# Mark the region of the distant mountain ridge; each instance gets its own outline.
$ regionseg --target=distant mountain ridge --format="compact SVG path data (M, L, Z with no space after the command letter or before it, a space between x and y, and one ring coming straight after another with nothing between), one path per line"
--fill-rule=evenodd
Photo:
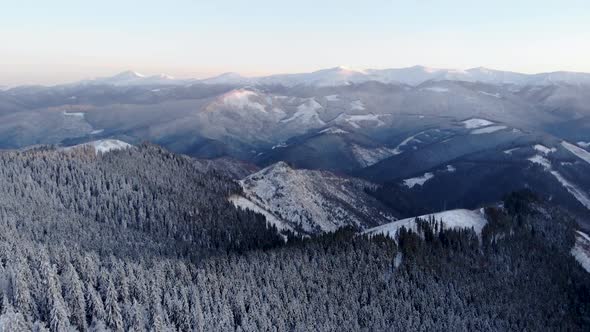
M374 81L389 84L402 84L416 86L429 81L456 81L477 82L490 84L535 85L542 86L556 84L590 84L590 73L565 71L560 71L530 74L479 67L464 70L456 69L432 68L418 65L413 67L378 69L353 69L341 66L303 73L276 74L264 76L247 77L235 72L228 72L215 76L202 79L191 78L181 79L164 74L154 75L144 75L134 71L128 70L109 77L103 77L71 83L74 84L126 86L155 85L187 85L198 84L247 86L252 85L279 85L287 87L300 86L298 85L320 87L339 86Z

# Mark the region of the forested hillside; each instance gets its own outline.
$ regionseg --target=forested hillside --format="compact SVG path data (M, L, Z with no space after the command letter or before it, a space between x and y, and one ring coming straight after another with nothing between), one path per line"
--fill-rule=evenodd
M235 208L226 198L242 191L237 183L216 172L205 172L188 158L174 155L150 144L99 155L88 149L61 151L42 148L28 151L0 153L0 331L145 331L265 331L496 330L585 330L590 323L590 277L569 253L574 241L574 221L566 212L553 208L529 195L511 195L505 201L504 208L489 209L481 238L472 230L440 230L435 221L419 221L418 233L402 230L397 239L361 236L348 229L303 240L288 236L289 242L268 225L262 216Z

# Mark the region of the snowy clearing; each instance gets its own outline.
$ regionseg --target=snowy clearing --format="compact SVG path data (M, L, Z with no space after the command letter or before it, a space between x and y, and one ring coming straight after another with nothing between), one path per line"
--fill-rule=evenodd
M393 152L395 156L396 155L403 153L404 152L400 149L405 146L409 143L414 140L418 140L415 137L425 132L420 132L416 134L408 137L402 141L402 142L397 145Z
M501 95L498 93L491 93L483 91L478 91L479 93L489 96L499 99L501 98Z
M577 145L581 147L586 149L590 148L590 142L579 141L578 143L577 141Z
M535 155L532 157L528 158L529 161L533 163L538 164L542 166L547 170L550 170L551 168L551 164L549 160L540 155Z
M451 165L447 165L446 168L447 172L451 172L451 173L456 171L456 168L455 167Z
M579 188L574 184L570 182L566 179L558 172L552 169L550 161L540 155L536 155L527 159L533 163L541 165L544 169L554 176L566 190L584 206L590 210L590 198L584 191Z
M549 148L545 146L540 144L536 144L533 148L537 151L542 153L545 155L546 155L550 153L555 152L558 150L555 148Z
M380 161L395 155L394 150L385 147L371 148L367 148L359 146L360 145L353 144L352 151L356 159L362 167L365 167L373 165Z
M492 126L476 129L472 131L471 130L471 134L487 134L496 132L502 130L507 129L507 127L506 126L498 125L496 126Z
M467 129L474 129L491 125L495 124L495 123L485 119L476 118L472 118L461 122L465 127Z
M114 139L105 139L103 140L99 140L85 143L65 148L62 150L67 151L75 149L82 148L89 146L94 148L96 155L109 152L111 151L127 149L133 147L132 145L122 141Z
M284 162L279 162L245 178L240 181L243 190L243 196L261 208L292 227L309 234L334 231L343 226L350 225L364 229L395 220L394 216L381 209L375 199L366 193L365 189L375 186L363 180L340 177L329 172L299 169L294 169Z
M426 182L431 179L434 178L434 174L429 172L419 177L416 177L403 180L404 185L408 187L408 188L412 188L417 185L421 186Z
M329 95L324 98L328 101L338 101L339 99L339 95Z
M590 152L587 151L575 145L565 141L562 141L561 143L563 147L581 159L590 164Z
M289 146L284 142L282 142L278 144L273 146L271 149L273 150L279 148L283 148Z
M91 133L91 135L94 135L99 134L105 131L103 130L105 129L96 129L98 130L93 130Z
M551 171L551 173L578 201L588 209L590 210L590 197L583 191L575 185L564 178L561 174L556 171Z
M586 271L590 273L590 237L586 234L580 231L577 231L575 244L571 251L571 253L574 257L581 265Z
M350 132L334 127L330 127L320 131L320 133L325 134L347 134Z
M85 117L85 113L81 112L71 112L63 111L63 115L65 116L74 117L83 118Z
M503 153L508 154L510 155L513 152L521 148L517 147L517 148L507 149L509 150L504 150Z
M416 231L417 229L416 218L427 219L432 216L437 221L442 221L444 229L452 229L473 228L476 233L480 234L487 221L485 217L483 209L472 210L458 209L456 210L451 210L404 219L376 227L363 232L363 234L376 235L381 234L396 240L398 231L403 227Z
M350 103L350 109L353 110L365 110L365 107L362 101L360 100L355 100Z
M385 125L385 122L379 118L383 115L367 114L365 115L342 115L337 118L346 122L356 129L361 128L361 123L373 123L377 126Z
M448 88L440 87L427 87L420 90L427 91L428 91L440 93L444 93L449 92L449 90Z
M94 147L97 153L106 153L111 151L127 149L133 146L125 142L118 140L111 139L107 139L105 140L100 140L88 143Z
M242 196L236 195L232 195L227 199L235 206L244 209L250 210L254 212L259 213L265 216L267 223L273 225L280 231L286 230L291 231L295 231L290 226L266 210L262 208L250 200Z

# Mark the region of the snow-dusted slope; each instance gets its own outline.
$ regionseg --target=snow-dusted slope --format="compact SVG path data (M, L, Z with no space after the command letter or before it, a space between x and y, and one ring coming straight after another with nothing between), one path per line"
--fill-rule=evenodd
M490 120L476 118L472 118L461 122L463 123L466 129L474 129L487 126L494 124L494 122L488 121Z
M303 233L311 234L322 232L333 231L341 227L349 225L363 229L395 220L393 216L379 203L372 197L365 193L364 189L373 185L370 183L356 179L339 177L329 172L298 169L294 169L282 161L245 178L240 182L244 190L245 198L232 197L233 204L258 211L263 210L270 222L279 225L284 228L292 228Z
M574 246L571 251L571 253L582 266L586 271L590 273L590 236L582 232L577 231L576 238L576 242Z
M565 141L564 140L561 144L562 146L575 155L579 158L590 164L590 152L587 151L575 145Z
M396 239L398 231L403 227L409 230L417 231L416 217L417 218L428 220L428 218L433 217L437 222L442 221L444 227L450 229L456 229L465 228L469 229L473 228L477 234L481 234L483 228L487 222L483 209L473 210L457 209L422 216L409 218L382 225L365 231L364 234L375 235L381 234L389 237L393 239Z
M363 167L365 167L373 165L380 161L390 157L396 154L396 150L384 147L370 148L366 148L356 144L352 144L352 152L355 158L359 163Z
M538 152L538 153L528 158L530 162L541 166L554 177L558 180L561 185L577 200L590 211L590 196L581 188L576 184L565 178L563 175L553 168L550 160L545 157L557 150L554 148L549 148L541 144L537 144L532 148ZM560 144L566 149L581 159L590 162L590 153L570 143L564 141Z
M127 149L132 147L132 145L122 141L114 139L106 139L102 140L99 140L81 144L70 147L65 148L64 150L68 150L77 149L88 147L92 147L95 151L97 155L100 153L106 153L111 151Z
M286 87L303 86L323 87L356 84L372 81L401 84L416 86L429 81L454 81L477 82L498 85L523 85L545 86L561 84L580 85L590 84L590 73L585 73L561 71L548 73L528 74L497 70L480 67L465 70L459 69L432 68L418 65L404 68L374 69L354 69L343 66L302 73L276 74L268 76L247 77L231 72L204 79L178 79L165 74L153 75L144 75L134 71L128 70L109 77L101 77L77 82L71 84L96 85L130 86L151 85L185 85L194 83L244 86L253 85L266 86L281 85ZM494 94L489 95L498 98L501 96Z

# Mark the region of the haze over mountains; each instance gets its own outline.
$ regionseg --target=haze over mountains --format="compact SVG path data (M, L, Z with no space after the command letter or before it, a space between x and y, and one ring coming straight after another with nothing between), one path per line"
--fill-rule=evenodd
M342 66L332 68L324 69L308 73L279 74L256 77L246 77L234 72L223 73L217 76L203 79L178 79L165 74L153 75L146 75L130 70L115 75L111 77L104 77L77 82L83 84L106 84L120 86L147 85L175 85L201 83L208 84L255 85L275 85L292 86L299 85L322 86L330 86L373 81L384 83L397 83L411 85L418 85L430 80L452 80L498 84L537 85L548 85L557 83L580 84L590 84L590 73L561 71L533 74L529 74L491 69L483 67L470 68L465 70L433 68L423 66L389 69L354 69Z

